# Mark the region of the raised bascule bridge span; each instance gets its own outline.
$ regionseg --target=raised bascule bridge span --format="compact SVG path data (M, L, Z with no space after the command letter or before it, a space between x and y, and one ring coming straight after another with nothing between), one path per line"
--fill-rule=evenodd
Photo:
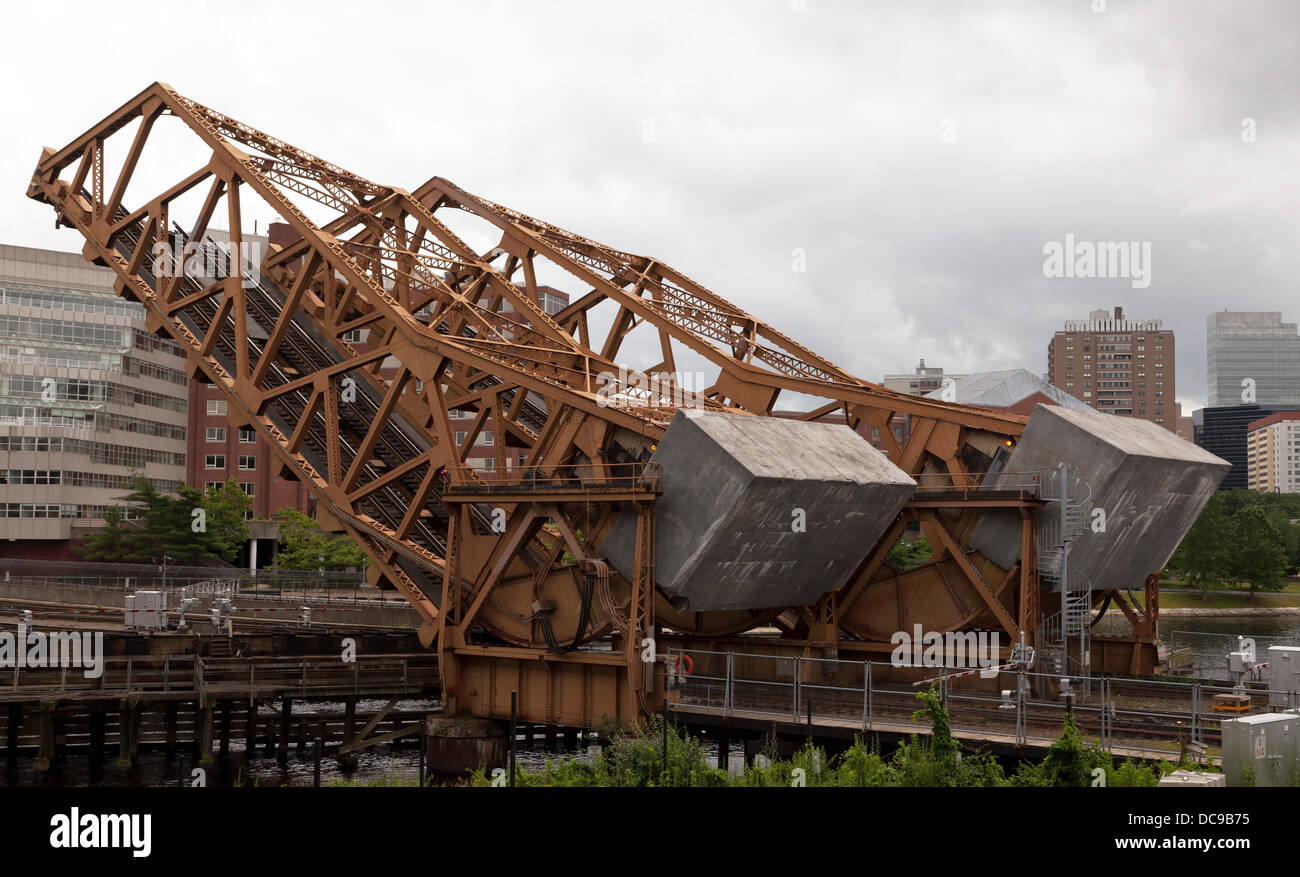
M82 235L86 259L115 270L117 294L145 305L149 328L187 350L190 371L226 393L231 421L252 427L273 448L280 473L310 487L324 528L348 534L366 551L372 583L398 590L421 615L420 642L437 651L446 710L453 715L506 717L514 691L521 720L589 728L608 718L629 724L672 697L666 653L747 651L808 660L802 674L834 674L836 658L881 660L895 632L997 632L1003 657L1021 639L1061 673L1156 673L1161 665L1155 578L1229 466L1153 424L1040 406L1031 417L901 394L859 379L661 261L618 250L481 198L438 176L411 191L372 182L154 83L61 149L44 149L27 193ZM242 218L270 207L297 240L270 248L258 264L240 264ZM886 564L886 555L913 523L935 548L931 562L899 573ZM543 309L538 276L562 276L582 293L556 314ZM1089 635L1101 606L1119 606L1132 623L1131 636ZM496 473L478 474L465 462L480 435L491 435ZM709 385L690 389L670 377L685 365L703 368ZM188 248L229 258L224 270L197 268L223 259L173 259ZM812 408L795 417L774 415L782 401ZM895 416L911 418L905 443L895 438ZM900 667L900 685L930 671ZM452 429L456 412L472 415L469 429ZM883 454L860 434L877 429ZM208 234L225 224L228 243Z

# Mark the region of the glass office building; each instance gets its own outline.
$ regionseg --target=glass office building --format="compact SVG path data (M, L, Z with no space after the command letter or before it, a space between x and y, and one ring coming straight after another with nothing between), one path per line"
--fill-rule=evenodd
M0 245L0 555L57 558L70 557L68 541L102 525L104 509L124 494L133 473L143 473L162 491L173 492L186 481L187 387L184 355L177 346L146 331L144 308L113 293L114 273L87 263L80 254Z
M1254 422L1282 411L1296 410L1281 406L1238 405L1199 409L1194 413L1195 443L1205 450L1231 463L1232 468L1219 486L1220 490L1249 488L1249 427Z
M1297 332L1297 323L1283 323L1281 312L1239 312L1224 311L1210 314L1207 321L1207 406L1212 408L1252 404L1264 406L1300 406L1300 336Z

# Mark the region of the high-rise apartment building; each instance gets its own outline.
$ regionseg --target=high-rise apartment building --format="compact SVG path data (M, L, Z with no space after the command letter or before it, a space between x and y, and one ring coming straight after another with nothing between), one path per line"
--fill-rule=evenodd
M1265 492L1300 493L1300 411L1279 412L1250 422L1247 427L1247 485L1250 489Z
M115 296L113 271L88 264L80 254L0 244L0 556L74 560L70 542L104 525L104 507L118 504L134 473L143 473L158 489L170 493L186 481L186 387L185 358L179 347L146 331L144 307Z
M1283 323L1281 312L1233 312L1225 310L1207 315L1207 407L1223 407L1250 404L1269 406L1300 405L1300 338L1296 323Z
M1112 313L1102 310L1092 310L1087 320L1066 321L1064 329L1056 332L1048 347L1048 381L1101 412L1149 420L1172 431L1176 430L1178 410L1175 404L1174 331L1163 328L1160 319L1126 319L1120 306Z

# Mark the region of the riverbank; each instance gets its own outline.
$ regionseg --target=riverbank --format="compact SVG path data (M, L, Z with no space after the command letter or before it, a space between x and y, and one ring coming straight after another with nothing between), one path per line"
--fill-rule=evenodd
M1300 616L1300 607L1248 607L1226 608L1211 607L1207 608L1179 607L1167 607L1161 606L1159 615L1163 618L1194 617L1251 617ZM1123 616L1122 610L1111 609L1106 612L1107 616Z

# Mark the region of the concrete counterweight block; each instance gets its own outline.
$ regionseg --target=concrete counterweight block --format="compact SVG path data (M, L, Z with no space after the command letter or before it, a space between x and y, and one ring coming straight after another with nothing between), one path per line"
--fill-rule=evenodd
M809 605L826 592L842 587L914 493L915 482L848 426L767 417L682 410L677 414L651 459L663 465L663 491L656 503L656 581L683 610L704 611ZM614 567L630 579L634 575L635 518L629 509L616 521L602 547Z
M1049 472L1064 464L1071 468L1067 494L1072 503L1079 503L1080 533L1070 544L1068 560L1072 583L1077 572L1085 576L1094 589L1139 588L1148 575L1163 568L1230 468L1230 464L1154 423L1133 418L1040 405L1035 408L1025 430L1002 470L1007 473L1042 473L1046 493L1058 494L1059 477ZM1021 521L1015 512L985 513L971 535L970 545L1005 569L1020 558ZM1059 503L1047 503L1041 513L1040 539L1054 532L1049 518L1060 516Z

